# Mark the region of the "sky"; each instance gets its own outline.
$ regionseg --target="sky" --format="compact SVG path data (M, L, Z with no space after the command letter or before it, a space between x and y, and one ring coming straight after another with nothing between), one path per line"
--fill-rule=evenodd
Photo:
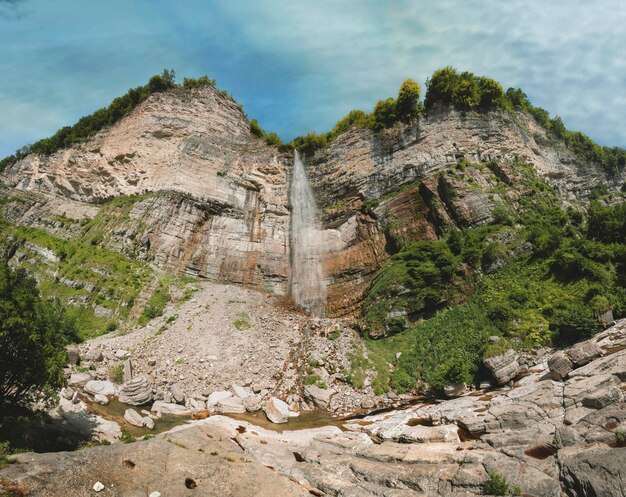
M132 87L145 84L151 75L173 67L178 77L208 75L240 101L249 117L257 119L265 130L278 132L285 142L308 131L326 132L351 109L371 110L377 100L396 95L401 82L410 76L423 86L435 69L448 65L497 79L505 87L521 87L534 104L562 117L568 129L581 130L601 144L626 147L626 4L625 0L323 0L208 0L109 0L102 2L79 0L0 0L0 158L20 147L44 137L103 106Z

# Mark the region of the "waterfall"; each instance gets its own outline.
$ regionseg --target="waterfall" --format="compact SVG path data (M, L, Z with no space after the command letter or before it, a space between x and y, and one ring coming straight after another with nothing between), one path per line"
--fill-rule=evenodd
M321 258L324 247L319 219L319 214L313 193L307 178L303 163L297 151L294 151L294 165L292 174L290 196L292 218L291 247L291 292L296 304L305 309L315 316L322 316L326 301L326 284L323 277Z

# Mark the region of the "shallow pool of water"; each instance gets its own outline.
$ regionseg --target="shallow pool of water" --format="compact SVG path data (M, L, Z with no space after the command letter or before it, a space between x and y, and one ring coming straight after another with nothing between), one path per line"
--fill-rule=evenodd
M190 417L184 416L163 415L160 419L155 420L155 426L153 430L143 427L142 428L131 425L125 421L124 414L127 409L133 409L140 413L141 409L150 410L150 405L144 406L129 406L120 402L116 399L112 399L107 405L103 405L96 403L88 404L88 410L94 414L98 415L105 419L114 421L120 425L120 427L135 437L141 437L148 434L155 435L169 430L177 426L190 422ZM145 416L145 414L140 415Z

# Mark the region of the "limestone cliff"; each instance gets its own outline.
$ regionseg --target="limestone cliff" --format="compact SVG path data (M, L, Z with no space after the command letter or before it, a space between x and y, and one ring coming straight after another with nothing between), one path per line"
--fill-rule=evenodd
M31 155L11 166L0 177L3 197L20 196L20 203L5 204L1 213L12 223L43 228L64 239L80 235L80 225L58 222L59 215L77 221L96 217L101 203L121 195L140 195L126 212L110 208L99 244L173 272L186 272L219 281L233 282L282 294L288 293L290 219L288 189L292 158L253 135L242 108L211 86L198 89L154 94L127 116L86 143L45 156ZM460 113L448 110L431 113L410 124L398 124L377 134L368 129L351 129L307 159L309 175L324 211L325 238L328 250L324 263L329 283L329 315L345 315L354 312L372 277L393 250L394 236L408 240L437 238L450 226L467 227L489 222L493 209L502 202L513 204L522 193L516 183L515 157L522 158L559 190L565 202L573 202L601 183L615 188L624 178L607 178L597 166L583 163L559 142L547 138L544 129L525 113ZM487 164L466 169L462 175L440 175L463 159L471 164Z
M87 203L93 205L118 196L162 192L137 202L125 220L115 219L107 229L104 243L118 252L133 245L133 254L173 271L182 271L219 280L231 281L285 294L288 275L288 165L278 152L251 134L249 124L240 106L210 86L185 92L177 91L153 95L124 119L86 143L45 157L32 155L8 168L1 179L16 190L42 193L27 202L39 215L19 217L12 207L7 214L14 222L40 223L40 218L61 215L80 219ZM58 196L67 200L58 208Z

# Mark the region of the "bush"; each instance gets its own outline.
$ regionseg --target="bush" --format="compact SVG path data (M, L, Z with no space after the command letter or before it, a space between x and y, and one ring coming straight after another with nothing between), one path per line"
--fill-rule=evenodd
M63 308L52 302L42 300L34 279L28 276L23 269L11 270L8 266L6 260L0 260L0 362L3 370L0 376L0 409L8 405L30 407L40 393L45 393L47 402L55 400L55 391L64 385L63 368L66 362L66 353L63 346L76 336L75 325L67 319Z
M420 85L411 79L407 79L402 84L399 90L396 106L397 117L401 120L406 121L411 119L419 114Z
M373 131L380 131L393 125L397 121L396 108L396 102L392 97L387 99L378 101L373 112Z
M483 490L484 494L488 495L505 496L509 491L509 485L506 479L501 475L494 471L488 472L489 480L485 484Z

